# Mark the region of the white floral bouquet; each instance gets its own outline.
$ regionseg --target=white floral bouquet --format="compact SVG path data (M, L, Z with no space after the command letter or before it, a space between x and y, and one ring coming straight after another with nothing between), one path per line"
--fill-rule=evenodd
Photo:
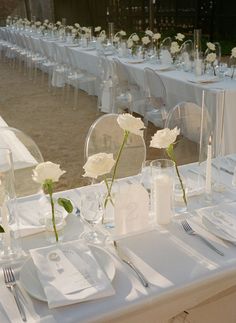
M127 46L131 51L132 56L134 56L136 54L137 50L137 46L139 42L140 38L139 37L136 33L134 33L130 35L127 41Z
M207 48L205 53L204 66L204 72L206 72L206 69L208 64L212 66L214 75L216 75L215 66L215 62L217 57L215 51L216 51L216 47L214 43L211 42L207 42Z

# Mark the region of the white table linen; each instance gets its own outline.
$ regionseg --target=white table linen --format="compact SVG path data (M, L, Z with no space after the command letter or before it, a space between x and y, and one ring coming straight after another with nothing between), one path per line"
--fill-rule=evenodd
M220 249L226 254L223 258L207 247L197 238L187 235L178 221L173 222L167 226L160 226L139 234L123 238L120 242L128 249L133 261L150 281L150 287L146 289L142 285L132 270L121 262L117 256L112 246L107 246L113 257L116 268L116 274L112 284L117 294L107 298L83 303L79 305L67 306L49 311L46 303L33 300L33 304L36 312L42 319L50 314L56 322L141 322L145 320L156 322L166 322L170 319L184 310L189 309L226 290L236 284L236 266L235 246L223 241L206 231L201 225L200 217L196 216L192 218L191 224L198 229ZM65 232L65 240L77 239L83 229L79 218L70 215L67 220L67 224ZM24 249L46 246L44 234L23 238L23 245ZM60 196L72 197L73 201L79 200L82 193L91 190L91 186L59 193ZM204 206L204 198L196 197L195 204ZM225 179L225 184L230 184L230 176L222 172Z

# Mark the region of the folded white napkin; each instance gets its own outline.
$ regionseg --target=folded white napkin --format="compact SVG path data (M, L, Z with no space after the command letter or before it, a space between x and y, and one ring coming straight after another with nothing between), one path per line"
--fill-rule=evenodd
M62 244L31 250L30 251L32 258L37 269L38 277L43 287L48 303L49 308L53 308L76 303L108 296L113 295L115 292L110 282L98 264L90 249L80 241L73 241Z
M231 214L226 211L216 210L214 210L210 213L204 214L202 217L203 221L203 225L205 219L215 226L218 231L221 231L222 236L225 235L225 238L232 239L236 241L236 220Z

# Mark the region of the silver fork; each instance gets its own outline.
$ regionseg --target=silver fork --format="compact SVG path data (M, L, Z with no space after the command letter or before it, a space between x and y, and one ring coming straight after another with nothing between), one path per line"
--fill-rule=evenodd
M20 301L16 288L17 287L16 282L13 271L11 267L7 267L9 268L3 268L3 271L5 284L11 291L13 295L17 306L22 319L22 321L26 322L27 321L24 309Z
M190 235L194 235L197 236L203 240L201 241L204 241L208 247L209 247L217 253L222 256L224 256L224 253L219 250L204 237L200 234L193 230L189 224L186 220L182 220L184 221L181 221L181 223L186 233Z

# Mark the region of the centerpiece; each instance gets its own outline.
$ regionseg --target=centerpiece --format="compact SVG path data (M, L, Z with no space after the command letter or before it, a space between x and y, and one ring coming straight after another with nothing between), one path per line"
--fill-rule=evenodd
M113 184L116 178L117 168L124 148L131 133L139 136L143 136L144 125L141 119L134 117L128 113L118 115L117 120L118 125L123 129L123 139L120 146L115 159L114 158L113 154L108 154L103 152L90 156L87 161L83 167L85 172L83 176L88 177L95 179L103 175L102 179L105 183L106 191L104 198L103 209L104 207L104 213L102 221L105 225L106 220L105 217L107 206L109 205L114 208L115 198L112 193ZM111 178L106 176L111 172Z
M54 182L57 182L61 176L66 172L60 169L60 165L48 161L38 164L33 171L33 180L38 183L41 184L43 189L49 196L51 208L51 216L50 225L51 227L52 225L55 236L56 243L57 242L59 241L59 237L57 229L58 220L56 216L55 206L55 202L53 198L53 186ZM58 198L57 203L61 206L69 213L73 212L73 207L70 201L70 200L63 198ZM46 218L46 223L44 224L48 225L47 220Z

